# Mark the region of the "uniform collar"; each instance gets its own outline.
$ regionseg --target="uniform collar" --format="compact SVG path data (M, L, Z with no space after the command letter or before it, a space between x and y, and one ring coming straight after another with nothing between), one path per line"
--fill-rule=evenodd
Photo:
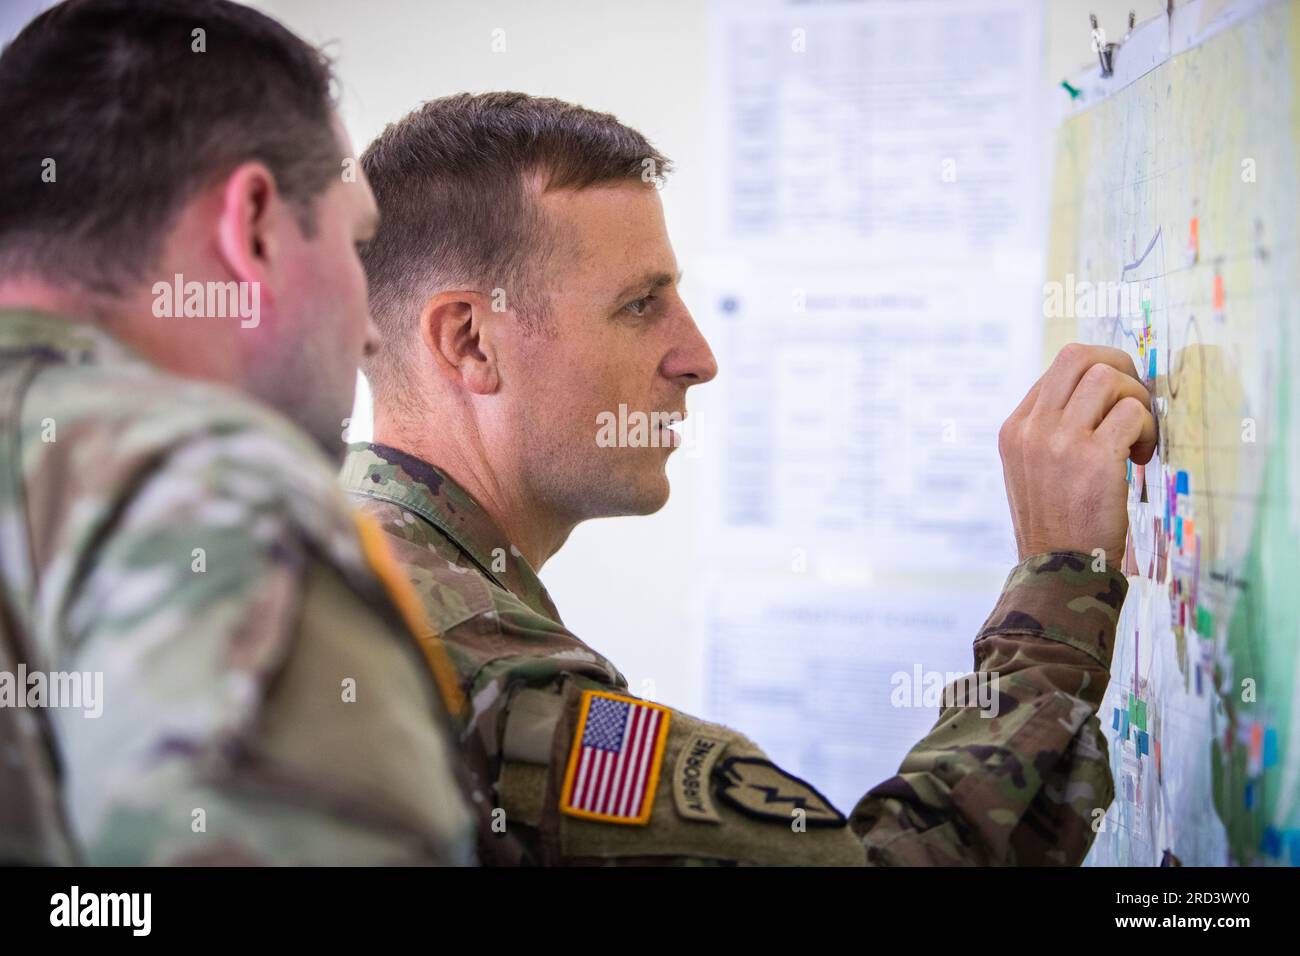
M501 587L511 592L536 612L561 624L559 613L536 573L479 503L444 472L435 466L403 451L377 443L350 444L340 477L343 487L351 492L398 505L431 523L458 547L487 576Z
M140 363L144 361L138 354L97 325L68 316L26 308L14 309L0 309L0 357L11 359L31 356L62 363L81 365L99 365L123 362Z

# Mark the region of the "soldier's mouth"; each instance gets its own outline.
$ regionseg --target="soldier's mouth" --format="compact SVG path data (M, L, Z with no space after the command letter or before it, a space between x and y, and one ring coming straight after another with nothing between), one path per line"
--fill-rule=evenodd
M682 440L681 430L684 426L686 415L682 413L662 413L660 420L661 447L675 448L680 447Z

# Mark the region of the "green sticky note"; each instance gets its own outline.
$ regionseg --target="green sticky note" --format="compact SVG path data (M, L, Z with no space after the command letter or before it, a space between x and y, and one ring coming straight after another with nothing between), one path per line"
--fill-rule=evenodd
M1208 637L1212 635L1213 631L1213 615L1210 609L1204 606L1198 606L1197 611L1197 618L1196 629L1198 634Z
M1132 722L1140 729L1144 731L1147 729L1147 702L1142 700L1137 700L1134 714L1131 718Z

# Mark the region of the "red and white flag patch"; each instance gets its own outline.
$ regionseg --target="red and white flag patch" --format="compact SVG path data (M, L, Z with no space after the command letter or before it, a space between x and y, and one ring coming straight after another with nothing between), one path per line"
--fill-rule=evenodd
M667 707L633 698L600 691L584 691L561 798L561 810L568 815L609 822L644 825L650 820L671 714Z

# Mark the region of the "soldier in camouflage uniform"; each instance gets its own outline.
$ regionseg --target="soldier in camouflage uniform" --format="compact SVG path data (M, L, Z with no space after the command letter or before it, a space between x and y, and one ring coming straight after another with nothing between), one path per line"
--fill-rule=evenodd
M366 366L375 390L375 444L353 446L342 470L342 485L387 534L429 617L428 640L440 634L460 674L467 705L457 716L459 738L476 777L476 798L499 807L495 829L517 836L528 860L544 864L1077 864L1114 792L1098 718L1126 581L1116 568L1126 529L1124 459L1150 457L1153 427L1132 364L1117 350L1068 348L1003 427L1001 444L1021 558L975 642L975 681L989 677L997 695L996 717L966 703L955 687L931 732L911 749L897 775L868 791L846 818L809 783L780 770L743 734L634 697L616 666L566 628L536 571L583 518L655 510L668 495L662 466L672 447L600 447L591 414L624 402L635 410L683 407L685 390L714 376L714 360L679 297L659 199L641 171L663 172L667 163L640 135L609 117L556 101L505 93L437 99L386 130L363 157L384 221L363 255L385 346Z
M1105 688L1115 628L1127 581L1116 570L1092 571L1092 556L1066 552L1034 556L1017 567L975 643L976 670L997 674L998 716L989 719L975 706L945 708L931 733L911 750L898 775L868 792L846 820L809 785L769 767L760 749L738 732L672 712L650 819L643 826L596 821L561 812L561 792L584 692L599 691L630 698L626 681L613 664L565 628L558 611L528 561L510 552L505 535L475 500L439 469L385 445L355 445L342 471L344 486L391 537L394 549L462 676L470 705L462 719L463 748L478 766L484 752L490 769L483 784L537 862L721 862L829 864L1078 863L1091 843L1096 810L1104 811L1114 796L1104 742L1095 715ZM807 832L792 829L794 805L807 809ZM692 776L709 771L710 786L690 796ZM759 758L759 764L734 764L730 783L723 773L731 757ZM702 740L710 758L703 772L694 759ZM766 796L760 788L776 782L777 791Z
M353 247L374 221L373 199L363 179L345 184L337 175L347 148L330 104L328 68L313 50L259 12L220 1L73 0L33 20L0 61L0 429L0 689L0 810L0 863L467 863L473 860L473 828L434 670L446 664L439 648L418 645L419 611L373 526L358 522L334 482L341 433L368 327L363 276ZM249 280L252 271L268 290L257 323L208 314L162 315L150 279ZM41 695L41 682L71 673L101 684L92 707ZM313 356L309 381L286 358L290 349ZM42 181L42 156L51 156L58 170ZM334 357L317 362L310 336ZM207 49L191 48L201 27Z

